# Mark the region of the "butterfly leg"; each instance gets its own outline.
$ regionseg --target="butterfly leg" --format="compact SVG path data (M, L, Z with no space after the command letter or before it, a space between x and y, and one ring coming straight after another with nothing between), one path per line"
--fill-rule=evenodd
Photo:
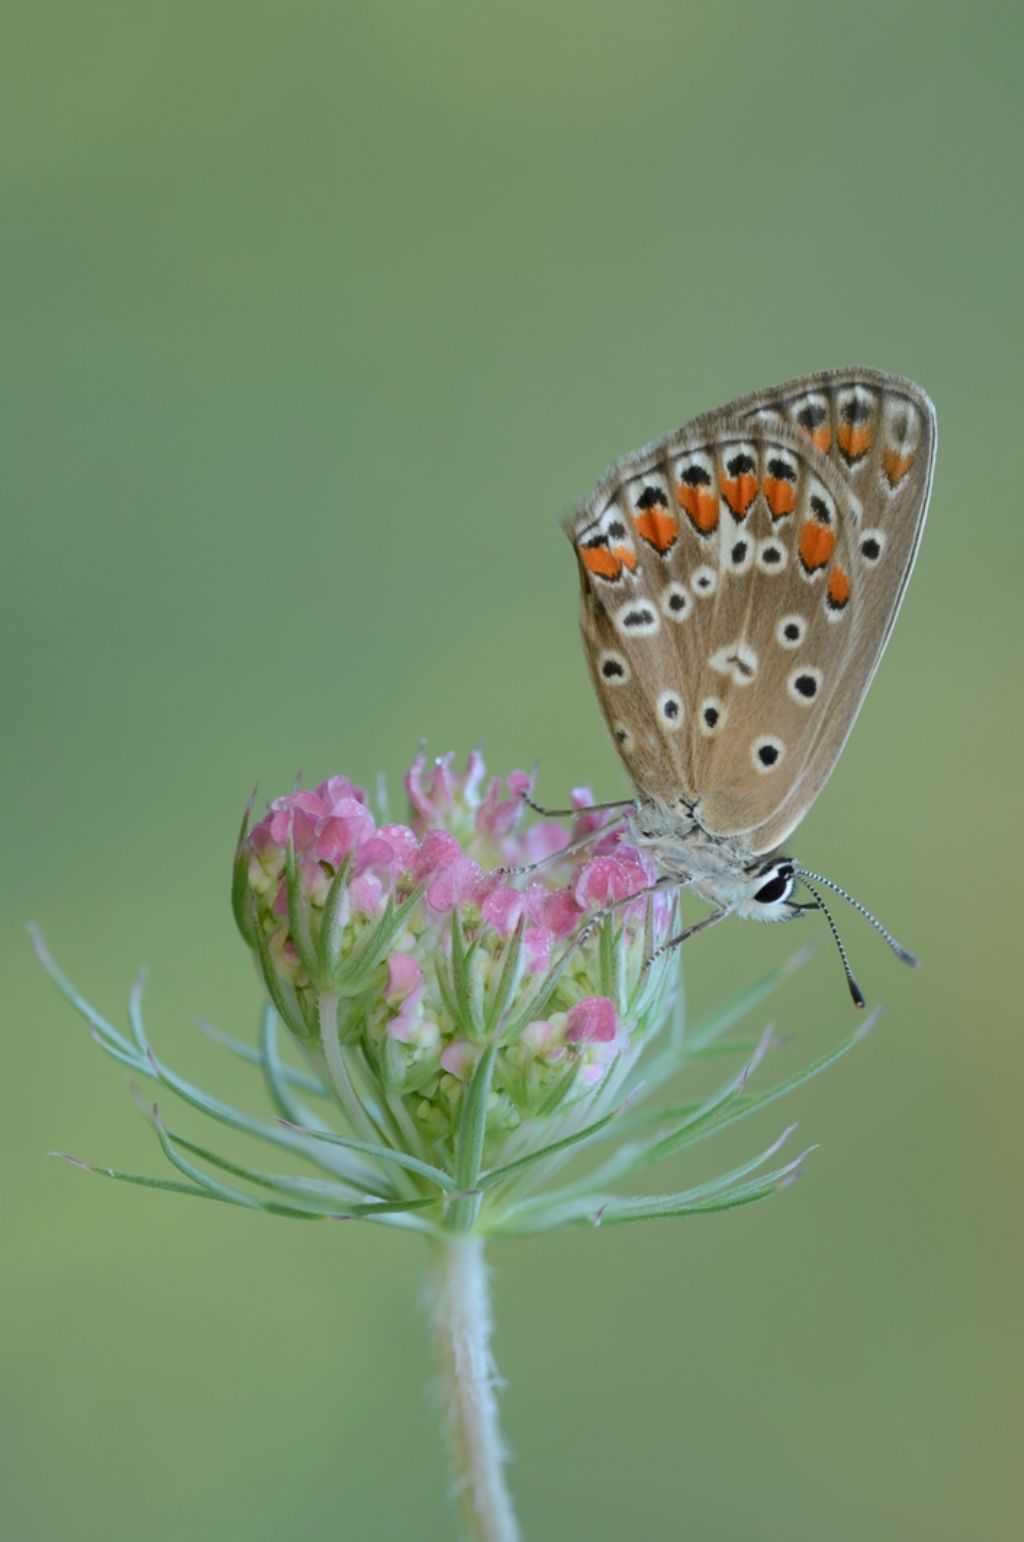
M632 903L638 899L660 891L667 887L678 887L679 881L675 876L661 875L654 882L635 891L631 894L613 902L597 911L584 922L576 936L576 946L583 946L589 939L594 929L607 917L611 915L617 910Z
M616 827L616 821L612 820L566 846L533 863L517 866L499 866L493 871L504 876L522 876L534 872L550 863L584 850L598 838ZM597 807L618 807L622 805L607 805Z
M675 937L668 940L657 948L646 962L644 967L645 971L664 953L680 945L696 934L707 929L716 924L729 913L727 909L723 908L714 911L699 922L685 929Z
M538 804L524 791L521 795L522 800L532 811L545 818L574 818L581 814L614 810L633 806L633 800L620 800L597 804L586 805L579 808L556 810L547 809Z

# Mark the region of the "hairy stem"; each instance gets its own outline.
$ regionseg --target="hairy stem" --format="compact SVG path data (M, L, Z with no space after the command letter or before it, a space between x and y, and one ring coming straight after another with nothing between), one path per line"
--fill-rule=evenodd
M467 1535L475 1542L515 1542L519 1534L503 1472L505 1453L497 1422L496 1373L489 1346L491 1327L487 1276L483 1258L483 1242L478 1236L454 1234L438 1239L434 1245L431 1299L442 1369L442 1392L448 1416L452 1455L454 1488L463 1506Z

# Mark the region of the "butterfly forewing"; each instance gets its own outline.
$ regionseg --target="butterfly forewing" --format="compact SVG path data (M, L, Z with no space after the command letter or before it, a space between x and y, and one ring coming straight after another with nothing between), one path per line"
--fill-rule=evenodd
M581 567L583 637L594 684L617 747L641 794L693 804L703 827L713 835L739 837L752 854L773 848L802 817L839 753L889 633L916 549L930 478L935 433L930 405L916 387L863 369L812 377L737 401L617 463L567 524Z

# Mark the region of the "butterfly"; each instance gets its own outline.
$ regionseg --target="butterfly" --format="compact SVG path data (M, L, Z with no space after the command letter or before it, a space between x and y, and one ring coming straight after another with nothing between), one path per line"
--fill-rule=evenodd
M731 914L767 921L791 919L807 909L822 909L830 921L855 1002L864 1005L830 912L808 877L838 891L867 916L906 962L916 962L867 911L830 880L802 868L782 848L822 789L846 741L889 637L914 564L928 505L936 447L935 409L925 392L911 381L869 368L849 367L806 376L741 397L616 462L564 523L579 564L582 642L598 700L636 794L626 817L630 838L653 857L662 881L689 887L714 909L673 943ZM808 906L793 897L802 884L815 898Z

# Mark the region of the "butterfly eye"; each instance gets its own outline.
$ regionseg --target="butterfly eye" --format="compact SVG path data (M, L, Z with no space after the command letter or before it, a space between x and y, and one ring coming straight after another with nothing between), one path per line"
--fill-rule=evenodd
M765 904L774 904L787 898L793 889L793 867L787 864L775 870L773 874L764 885L754 893L754 901Z

